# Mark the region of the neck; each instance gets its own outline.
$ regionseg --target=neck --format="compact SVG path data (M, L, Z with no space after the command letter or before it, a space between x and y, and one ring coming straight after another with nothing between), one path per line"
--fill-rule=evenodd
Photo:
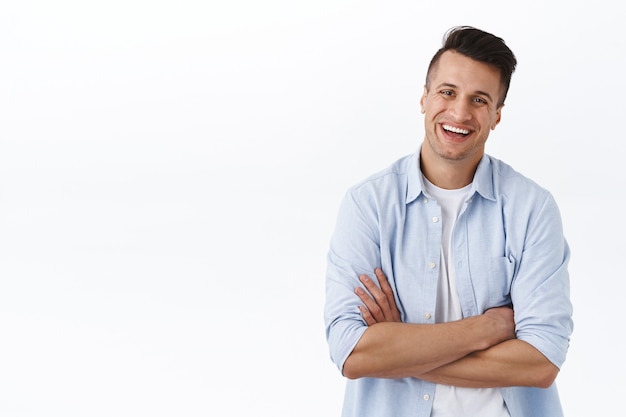
M466 160L454 160L442 158L437 155L431 155L423 145L420 155L420 164L422 173L430 182L438 187L445 189L460 189L472 182L477 167L480 160L470 162Z

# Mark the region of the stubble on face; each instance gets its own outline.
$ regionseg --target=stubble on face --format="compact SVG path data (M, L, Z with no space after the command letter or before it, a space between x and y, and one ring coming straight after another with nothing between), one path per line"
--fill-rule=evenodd
M425 115L425 144L432 149L433 156L452 163L466 161L477 164L484 152L484 147L490 131L500 122L500 108L496 107L500 92L500 74L495 67L479 62L453 51L448 51L443 54L431 73L421 101L422 111ZM457 132L468 132L463 134Z

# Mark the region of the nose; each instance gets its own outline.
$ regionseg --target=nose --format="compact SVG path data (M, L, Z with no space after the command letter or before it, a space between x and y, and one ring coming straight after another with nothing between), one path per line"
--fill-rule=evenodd
M459 98L450 103L449 110L450 108L450 113L454 119L454 121L461 122L469 121L472 117L470 105L466 100Z

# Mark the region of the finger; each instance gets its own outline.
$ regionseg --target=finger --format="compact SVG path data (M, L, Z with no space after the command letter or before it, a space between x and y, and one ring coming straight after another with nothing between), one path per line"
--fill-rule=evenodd
M377 322L371 314L368 309L363 306L359 306L359 309L361 313L363 318L369 327L370 326L374 324L377 323Z
M395 302L395 297L392 289L388 281L386 276L381 268L376 268L375 273L380 285L381 290L386 296L388 304L390 309L391 319L395 321L400 321L400 316L399 311Z
M364 304L369 313L373 318L376 322L380 322L385 321L385 316L383 312L377 303L367 291L360 287L355 288L355 292L359 297Z
M391 321L393 316L389 303L388 296L377 286L375 282L366 275L364 274L360 276L361 283L362 282L373 298L376 304L376 308L373 308L368 305L367 306L377 320ZM380 317L376 314L379 309L382 315Z

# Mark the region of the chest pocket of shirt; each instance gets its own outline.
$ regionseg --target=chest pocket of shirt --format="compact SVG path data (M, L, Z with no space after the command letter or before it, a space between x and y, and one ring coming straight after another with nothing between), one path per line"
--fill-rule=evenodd
M480 310L506 305L511 303L511 299L510 292L515 269L515 259L510 256L508 257L487 257L478 259L474 262L474 266L471 270L472 280L477 303Z

